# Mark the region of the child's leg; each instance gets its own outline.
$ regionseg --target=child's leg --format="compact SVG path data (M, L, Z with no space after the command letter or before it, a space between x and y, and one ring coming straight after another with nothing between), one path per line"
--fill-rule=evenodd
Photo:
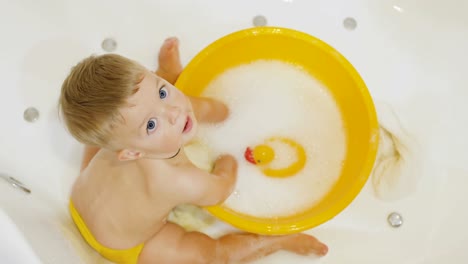
M178 46L179 44L178 39L174 37L166 39L160 49L158 60L158 64L159 64L158 68L155 73L160 77L172 84L174 84L179 76L183 69L182 65L180 61L179 50Z
M252 234L230 234L215 240L199 232L185 232L180 226L170 223L164 226L162 230L158 233L146 243L139 257L139 264L160 263L182 264L189 263L193 264L200 263L235 263L251 261L268 255L280 250L286 250L303 255L307 255L313 253L320 255L325 255L328 250L327 246L323 244L313 237L303 234L298 234L287 236L263 236Z

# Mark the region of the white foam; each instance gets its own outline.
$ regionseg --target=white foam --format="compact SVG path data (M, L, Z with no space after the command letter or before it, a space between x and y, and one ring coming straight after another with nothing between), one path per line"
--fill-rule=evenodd
M222 125L200 126L199 138L215 156L221 153L229 153L235 156L238 161L238 178L235 191L225 202L226 206L236 211L260 217L272 217L292 214L310 207L324 196L338 179L345 154L346 145L342 119L338 108L333 98L323 85L298 67L277 61L266 61L262 60L227 70L207 86L203 95L216 98L226 103L231 111L230 117ZM243 155L246 147L261 144L271 136L281 136L291 138L303 146L307 154L307 161L304 169L295 176L281 179L266 177L258 167L246 162ZM286 156L283 160L293 157L287 150L275 147L275 151L278 156ZM271 165L276 167L279 163Z

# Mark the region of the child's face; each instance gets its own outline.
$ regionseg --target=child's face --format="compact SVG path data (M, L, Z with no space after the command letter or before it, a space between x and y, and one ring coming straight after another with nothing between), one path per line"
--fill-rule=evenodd
M124 118L125 122L117 128L117 136L116 140L126 148L118 153L121 160L129 160L144 157L162 159L172 157L187 143L194 137L197 129L197 124L189 98L176 88L163 79L148 71L139 86L139 91L137 92L128 99L129 106L122 109L121 113Z

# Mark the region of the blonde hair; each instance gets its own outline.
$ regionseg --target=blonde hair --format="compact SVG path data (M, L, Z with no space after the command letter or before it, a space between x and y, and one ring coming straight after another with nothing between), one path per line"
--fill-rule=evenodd
M64 81L62 85L59 103L59 107L67 128L74 138L84 144L110 148L109 144L112 137L112 130L121 118L119 109L126 105L126 99L138 90L138 85L143 78L146 69L136 62L116 54L107 54L99 56L91 56L83 60L73 67L69 75Z

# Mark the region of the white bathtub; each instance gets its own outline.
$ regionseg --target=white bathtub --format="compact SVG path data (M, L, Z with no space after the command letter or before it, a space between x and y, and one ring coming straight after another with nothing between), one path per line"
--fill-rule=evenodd
M376 199L369 184L348 208L331 221L309 231L329 245L330 253L325 258L302 257L280 252L256 263L317 263L330 264L353 263L452 263L468 263L468 217L466 189L468 185L468 116L468 75L466 64L468 60L468 2L463 0L412 0L336 0L178 1L158 0L108 1L12 1L2 0L0 11L0 85L2 92L0 99L0 171L25 183L33 191L29 196L0 179L0 196L1 214L6 213L11 220L0 221L0 230L16 236L18 243L2 235L0 239L0 251L0 264L7 260L14 263L104 263L81 239L71 222L66 209L68 191L78 170L81 148L65 131L58 119L56 106L61 83L72 65L91 53L103 53L100 42L109 37L114 38L118 44L116 52L138 60L150 68L156 68L156 55L164 38L174 35L180 37L182 58L184 65L202 48L223 35L252 26L253 16L264 15L270 25L294 28L318 37L332 45L350 60L362 76L375 100L385 101L393 105L405 127L416 136L423 148L421 156L425 164L417 191L407 198L394 202L384 202ZM393 211L401 212L405 223L397 230L387 224L387 215ZM32 106L39 110L40 118L31 124L23 119L23 110ZM351 31L344 28L343 19L351 17L357 21L357 28Z

